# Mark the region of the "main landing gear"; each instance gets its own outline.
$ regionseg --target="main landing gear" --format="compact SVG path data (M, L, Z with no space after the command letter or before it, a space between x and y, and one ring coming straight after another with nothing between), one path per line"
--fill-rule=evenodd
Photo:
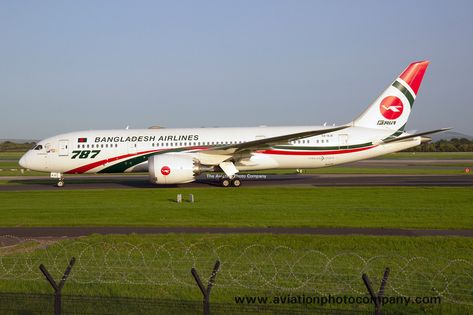
M56 185L56 186L60 188L64 186L65 182L64 184L64 178L62 174L60 173L58 173L52 172L50 175L51 178L57 178L58 180L58 181Z
M236 187L240 187L241 185L242 184L240 179L236 178L231 179L227 178L225 178L221 180L221 186L224 187L231 187L229 186Z

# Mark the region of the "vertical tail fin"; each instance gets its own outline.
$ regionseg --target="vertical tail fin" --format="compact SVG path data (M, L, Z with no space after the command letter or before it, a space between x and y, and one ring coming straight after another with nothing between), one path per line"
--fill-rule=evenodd
M429 63L428 61L421 61L410 64L404 71L360 116L353 121L353 125L362 127L389 130L402 130L407 122L415 99L422 81L425 72Z

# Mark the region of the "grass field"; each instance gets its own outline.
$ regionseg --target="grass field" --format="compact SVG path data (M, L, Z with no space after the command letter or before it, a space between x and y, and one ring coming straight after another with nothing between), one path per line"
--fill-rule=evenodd
M10 152L0 151L0 161L5 160L19 160L21 157L25 152Z
M424 237L414 238L392 237L333 236L243 235L171 235L156 236L93 236L77 240L66 240L47 246L38 246L33 242L24 244L17 250L10 248L8 252L0 252L0 256L3 267L0 271L0 291L17 292L51 292L49 286L34 266L43 263L52 271L54 277L58 278L72 255L78 259L65 289L64 294L161 298L191 300L200 300L201 296L190 274L190 268L194 266L205 280L209 276L214 263L218 258L222 263L212 295L212 301L234 304L234 296L255 295L273 296L278 295L344 295L355 296L367 294L360 277L362 273L367 273L377 288L385 266L392 268L385 295L392 296L441 296L443 305L388 305L386 310L415 314L454 314L467 312L473 303L472 294L463 294L471 289L471 263L473 259L473 240L469 238L443 237ZM352 306L340 305L344 309L355 307L370 309L367 305Z
M398 187L375 187L361 188L357 187L331 188L247 188L223 190L216 188L168 188L146 189L106 190L0 192L0 213L2 226L199 226L229 226L332 227L424 228L445 229L471 228L473 224L473 195L470 188ZM197 202L178 204L174 201L177 193L182 193L185 199L189 193L193 193Z
M374 158L377 159L473 159L473 152L397 152Z

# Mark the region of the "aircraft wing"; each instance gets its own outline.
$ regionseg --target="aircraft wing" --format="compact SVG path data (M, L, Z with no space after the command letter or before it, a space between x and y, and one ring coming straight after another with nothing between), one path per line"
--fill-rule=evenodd
M408 135L396 138L385 140L382 142L387 143L401 141L411 138L437 133L446 131L451 129L453 128L443 128L435 130L422 132L410 135Z
M242 143L238 144L226 145L219 146L200 152L205 154L220 155L231 155L245 151L253 151L257 150L266 149L272 146L276 145L287 144L292 141L325 134L348 128L350 126L339 126L337 127L320 129L316 130L307 131L279 136L255 140Z

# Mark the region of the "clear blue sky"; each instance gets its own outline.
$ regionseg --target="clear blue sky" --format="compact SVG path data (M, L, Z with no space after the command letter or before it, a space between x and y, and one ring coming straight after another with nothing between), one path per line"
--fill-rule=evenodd
M350 122L412 61L427 59L431 61L409 122L407 129L426 130L451 126L457 131L473 135L473 1L214 1L12 1L0 1L0 138L41 138L75 130L119 128L145 128L152 125L173 127L283 125L303 125Z

